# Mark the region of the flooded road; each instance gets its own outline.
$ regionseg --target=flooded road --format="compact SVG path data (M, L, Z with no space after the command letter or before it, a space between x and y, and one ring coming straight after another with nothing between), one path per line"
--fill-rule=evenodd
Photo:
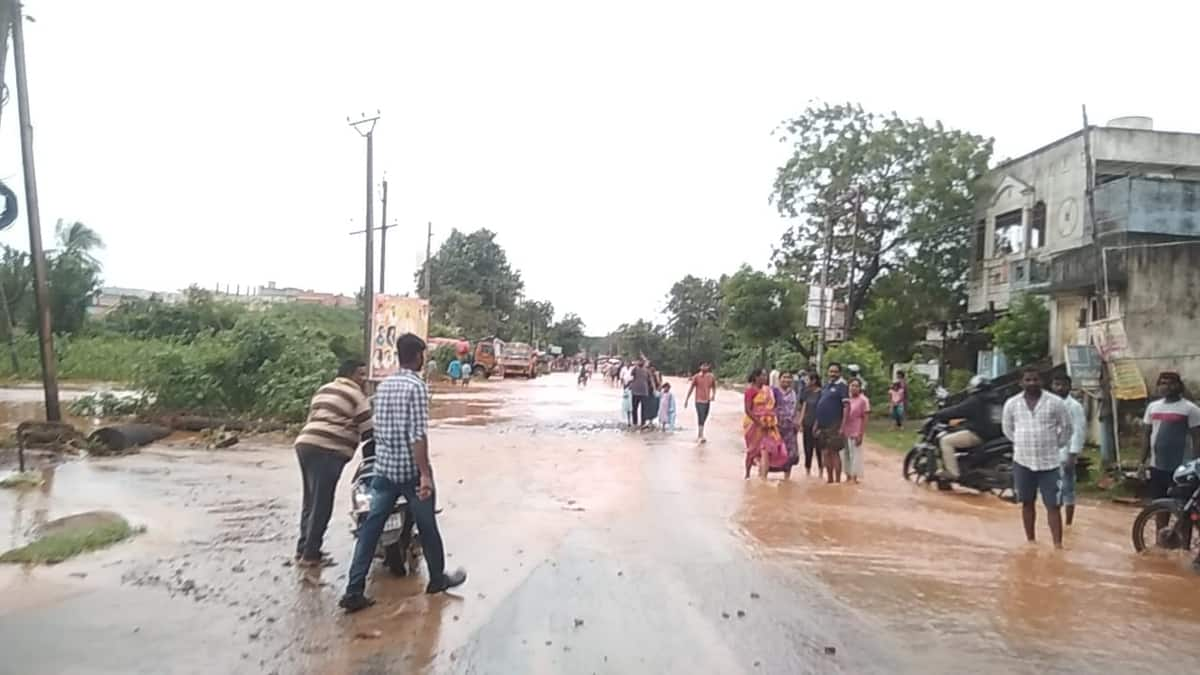
M4 549L24 543L37 523L96 507L115 510L148 531L130 542L50 568L0 567L0 673L946 673L1175 672L1200 657L1200 579L1176 562L1141 559L1132 553L1127 532L1135 512L1106 505L1081 505L1063 553L1025 544L1016 507L987 496L937 493L902 482L898 454L870 452L863 486L830 486L799 474L790 481L742 481L739 395L723 392L714 407L707 446L694 444L694 431L631 433L619 429L619 393L598 380L581 392L568 375L436 391L431 441L449 566L464 565L471 576L458 595L425 596L424 577L395 579L378 567L367 590L380 604L349 618L336 609L353 544L349 531L347 484L342 485L326 545L340 565L306 573L289 564L299 500L299 475L291 448L246 442L231 451L198 451L159 446L128 457L67 463L54 469L41 490L0 493L0 538ZM679 411L682 424L693 426L692 411Z

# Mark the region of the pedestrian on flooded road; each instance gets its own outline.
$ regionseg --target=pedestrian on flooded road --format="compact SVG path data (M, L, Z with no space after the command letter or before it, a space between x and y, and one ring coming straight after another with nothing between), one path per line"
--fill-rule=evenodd
M622 414L625 424L631 427L634 426L633 418L632 395L629 386L627 385L622 387Z
M461 568L449 574L444 572L445 555L436 517L436 493L430 461L428 436L429 396L427 384L419 378L426 346L424 340L410 333L397 339L398 372L381 383L375 396L376 450L369 512L359 530L345 594L338 604L350 614L375 604L364 594L367 576L383 529L399 497L404 496L418 531L429 575L426 593L439 593L466 582L466 573Z
M363 454L373 453L373 427L372 412L364 390L368 375L365 362L351 359L342 363L334 380L320 387L312 399L307 420L294 444L302 475L303 491L300 530L295 556L300 567L329 566L335 564L321 549L333 508L337 484L345 465L353 456L360 443L364 443Z
M660 412L660 400L662 379L660 374L654 365L648 363L647 368L649 375L649 382L650 392L645 400L643 410L642 421L644 427L652 427L658 419Z
M1003 409L1002 424L1004 435L1013 442L1013 479L1015 491L1022 506L1023 523L1027 541L1035 543L1036 499L1040 491L1047 513L1047 520L1055 548L1061 550L1063 531L1060 505L1059 482L1062 468L1058 450L1069 443L1073 432L1072 422L1066 406L1060 397L1043 393L1040 371L1033 367L1028 367L1022 372L1022 392L1008 399Z
M790 467L799 464L799 441L798 437L799 423L798 397L793 384L793 375L787 371L783 371L780 376L779 385L774 392L776 400L776 414L779 424L779 429L788 455Z
M659 418L663 431L674 430L676 423L676 400L672 392L671 383L662 383L659 405Z
M463 372L462 367L462 362L456 357L449 362L447 373L451 381L452 385L458 385L462 377Z
M471 361L463 360L461 372L462 374L462 385L465 389L469 386L473 372L473 368L470 362Z
M773 388L769 386L769 379L765 369L759 368L752 372L748 380L749 385L744 395L745 417L743 423L744 438L746 446L745 467L745 478L749 479L752 467L758 465L760 478L765 480L770 470L785 471L785 478L790 476L790 467L787 452L779 430L778 420L776 416L776 402Z
M631 369L628 387L632 398L632 407L631 422L633 427L639 427L645 420L644 414L647 399L652 393L650 372L645 366L644 361L638 360Z
M715 377L711 371L711 364L705 362L700 365L700 370L691 379L689 389L685 398L684 408L686 409L694 393L695 395L698 429L697 441L701 443L706 443L706 439L704 434L706 421L710 413L711 403L715 400L716 382Z
M815 407L814 433L817 447L822 454L822 460L828 483L841 482L843 469L840 452L844 446L844 439L841 429L846 400L849 396L848 386L841 376L841 364L834 362L828 366L828 380L822 389Z
M1071 420L1071 440L1059 450L1060 467L1060 500L1065 508L1065 525L1069 527L1073 524L1075 510L1076 462L1085 440L1087 424L1086 415L1081 403L1071 396L1072 382L1070 376L1064 373L1054 375L1051 389L1054 394L1062 398Z
M848 397L845 404L842 429L844 440L844 446L841 452L841 458L847 475L847 479L859 484L864 473L863 443L866 424L870 410L870 401L863 391L861 381L857 378L852 378L848 385Z
M802 433L801 437L804 448L804 459L806 474L810 477L814 456L816 461L819 477L823 471L823 459L816 440L816 415L817 405L822 393L821 377L814 372L806 375L806 384L801 393L800 414Z
M1151 499L1166 497L1173 482L1173 473L1183 462L1190 433L1193 447L1200 451L1200 407L1184 397L1183 383L1178 373L1168 371L1160 373L1156 383L1157 393L1161 398L1148 404L1144 417L1145 433L1141 465L1149 467L1149 487ZM1166 526L1165 522L1160 524L1160 528Z

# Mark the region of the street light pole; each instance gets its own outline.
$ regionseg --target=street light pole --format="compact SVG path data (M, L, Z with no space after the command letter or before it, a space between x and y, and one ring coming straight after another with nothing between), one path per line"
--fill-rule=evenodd
M374 194L373 171L373 132L379 117L378 113L372 117L363 116L360 120L350 122L350 126L366 139L366 196L365 235L365 282L363 288L364 297L363 358L369 362L371 358L371 347L372 341L371 328L373 309L373 293L375 284L374 269L374 235L373 200Z
M387 211L388 187L386 177L382 181L381 218L381 222L380 233L381 237L380 246L380 257L379 264L380 268L379 277L379 294L385 294L386 274L387 228L388 230Z
M34 275L35 300L38 316L38 329L46 418L47 422L60 422L61 417L48 288L48 275L40 228L40 215L33 152L33 135L27 87L27 73L24 47L22 17L19 0L11 0L11 25L14 67L16 77L18 110L26 199L26 213L29 230L30 254Z

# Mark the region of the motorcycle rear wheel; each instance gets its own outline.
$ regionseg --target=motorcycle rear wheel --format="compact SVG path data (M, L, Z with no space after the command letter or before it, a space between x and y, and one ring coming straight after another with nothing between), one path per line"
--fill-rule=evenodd
M1200 554L1200 537L1197 537L1192 523L1185 519L1187 514L1182 514L1165 504L1157 503L1146 506L1136 517L1132 529L1132 543L1137 552L1163 555L1176 554L1194 557ZM1167 526L1159 527L1159 517L1165 517ZM1147 525L1151 536L1147 537Z

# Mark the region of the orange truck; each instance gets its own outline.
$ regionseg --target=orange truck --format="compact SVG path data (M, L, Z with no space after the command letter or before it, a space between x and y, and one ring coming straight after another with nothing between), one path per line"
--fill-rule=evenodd
M474 360L476 369L482 369L488 378L496 374L502 377L511 376L523 376L531 379L537 375L537 359L535 350L529 344L517 342L507 342L493 337L480 340L476 346Z

